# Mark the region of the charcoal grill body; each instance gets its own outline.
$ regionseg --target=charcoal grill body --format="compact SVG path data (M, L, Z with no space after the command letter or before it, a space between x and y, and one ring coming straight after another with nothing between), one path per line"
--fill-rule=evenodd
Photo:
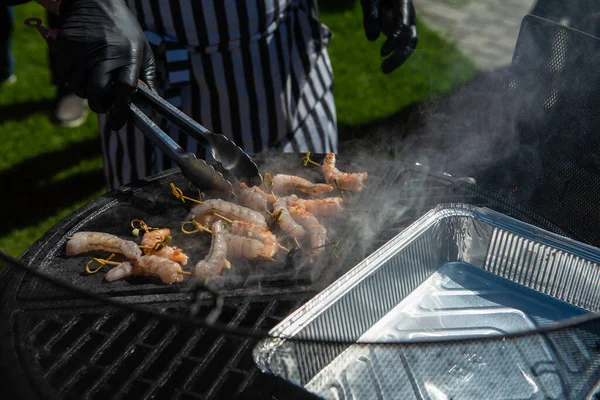
M16 389L15 398L75 398L79 399L122 398L171 398L175 399L226 398L248 394L268 396L283 389L289 397L295 389L285 383L263 375L255 368L251 352L258 339L227 335L198 326L161 320L156 314L172 316L187 315L193 294L180 285L163 285L150 278L139 278L109 283L103 281L103 275L83 276L81 260L69 260L64 255L64 238L83 227L124 235L123 227L133 218L140 218L173 228L185 217L187 210L170 192L169 181L185 188L185 181L177 170L170 170L103 196L76 211L50 230L21 256L21 261L44 274L55 277L83 291L124 304L134 305L143 311L137 311L92 298L17 268L9 267L2 280L2 300L0 304L2 376L8 381L3 387ZM562 234L557 227L529 212L506 202L503 196L441 174L434 174L421 167L391 161L381 162L375 174L388 186L369 188L374 191L396 189L397 203L414 205L400 219L390 222L368 249L362 249L369 254L436 205L446 202L462 202L489 207ZM322 279L312 279L282 266L270 275L248 280L243 287L223 287L224 306L218 321L231 328L242 327L250 330L266 332L337 277L356 264L365 254L348 252L344 265ZM208 293L199 293L199 318L207 316L215 306L214 298ZM289 163L298 162L299 155L290 155ZM297 396L311 396L301 391Z

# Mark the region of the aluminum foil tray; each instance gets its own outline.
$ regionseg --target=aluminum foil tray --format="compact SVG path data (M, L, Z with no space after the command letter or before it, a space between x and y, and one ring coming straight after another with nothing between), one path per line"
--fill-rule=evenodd
M600 250L542 230L488 209L459 204L437 206L276 326L254 350L255 361L263 371L280 376L324 398L339 399L478 399L583 398L591 396L600 377L600 326L597 315L600 304Z

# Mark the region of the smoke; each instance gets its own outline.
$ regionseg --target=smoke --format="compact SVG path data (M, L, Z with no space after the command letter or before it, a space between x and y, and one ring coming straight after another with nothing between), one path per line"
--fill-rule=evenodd
M557 112L563 104L554 102L552 88L561 88L573 95L564 84L564 76L551 73L547 81L540 81L538 74L542 71L548 72L547 64L561 72L565 64L548 62L564 45L565 39L550 27L543 40L522 34L520 46L515 55L517 69L513 66L482 73L469 83L447 95L432 99L377 124L364 125L362 138L343 142L337 155L338 169L347 172L369 172L365 191L355 194L344 194L346 211L340 216L320 219L327 230L332 249L340 246L335 263L329 250L313 265L300 258L295 266L297 274L308 280L315 290L322 289L366 257L398 233L398 226L406 225L435 206L432 193L424 182L411 178L409 170L418 162L422 170L456 177L473 177L476 183L483 186L498 184L493 180L515 171L505 167L522 161L527 165L532 166L543 152L532 137L531 132L538 132L543 128L552 131L553 127L548 125L548 111ZM259 292L269 290L264 285L267 277L279 274L284 263L280 258L278 263L250 263L214 281L223 289L228 278ZM300 155L269 153L262 156L261 173L283 173L296 175L321 183L323 179L318 167L301 165Z
M332 196L343 196L345 211L339 216L319 218L327 230L330 243L322 257L313 264L308 263L308 257L296 257L291 270L286 265L287 253L280 252L275 263L264 261L251 261L235 258L232 269L207 283L215 292L240 288L250 293L265 294L282 282L274 282L271 278L287 274L287 278L297 278L319 290L325 287L366 257L399 232L399 224L405 226L415 218L415 210L422 214L433 207L424 184L417 181L407 182L403 178L405 169L417 162L430 171L440 173L447 172L454 176L473 176L509 155L518 145L515 126L517 105L507 102L508 70L498 70L481 75L464 87L447 96L433 100L414 108L409 116L400 122L391 122L366 133L365 138L345 142L337 155L337 167L344 172L368 172L369 176L365 183L366 187L361 193L333 192ZM316 183L324 181L319 167L310 164L305 167L301 160L302 154L286 154L271 152L260 156L260 173L274 175L281 173L300 176ZM290 239L281 244L290 248L296 246ZM303 242L304 253L307 253L306 242ZM319 163L321 158L314 156Z

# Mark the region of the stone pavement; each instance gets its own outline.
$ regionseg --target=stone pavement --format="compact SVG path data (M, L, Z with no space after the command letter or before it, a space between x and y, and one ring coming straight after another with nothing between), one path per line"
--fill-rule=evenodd
M450 39L467 56L481 69L487 70L505 66L510 64L516 43L522 18L529 13L535 4L537 0L413 0L417 15L433 29Z

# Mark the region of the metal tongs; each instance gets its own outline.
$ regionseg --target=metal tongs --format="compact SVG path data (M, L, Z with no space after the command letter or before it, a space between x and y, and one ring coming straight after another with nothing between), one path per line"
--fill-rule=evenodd
M213 133L148 88L143 82L139 81L135 101L130 106L134 123L154 145L161 149L169 158L179 166L184 176L195 186L199 189L209 191L214 190L233 195L233 187L230 181L203 160L197 158L193 153L187 153L134 104L139 101L165 117L193 139L205 146L209 146L213 157L216 161L220 162L224 169L240 180L246 182L249 186L260 185L262 181L257 166L248 155L232 141L222 134ZM58 34L58 29L48 29L43 27L39 18L29 18L24 22L27 26L36 28L46 41L52 51Z
M222 164L223 168L242 181L247 182L249 186L260 185L262 181L257 166L243 150L224 135L211 132L148 88L144 83L139 81L136 99L148 106L165 117L193 139L204 145L210 147L213 158ZM174 162L179 166L183 174L193 185L202 190L216 190L233 195L233 185L211 166L191 153L185 153L183 149L133 103L130 106L135 124L153 144L159 148Z

